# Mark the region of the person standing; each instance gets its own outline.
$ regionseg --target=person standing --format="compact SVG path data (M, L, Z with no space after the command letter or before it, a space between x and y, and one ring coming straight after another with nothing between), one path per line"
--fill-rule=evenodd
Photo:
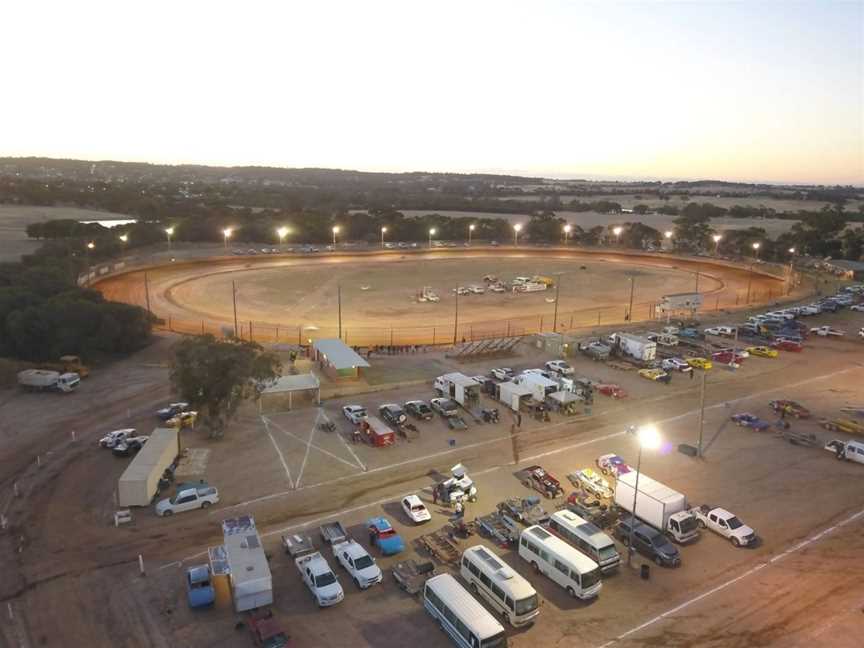
M437 505L438 503L439 491L439 487L437 484L433 489L433 504Z

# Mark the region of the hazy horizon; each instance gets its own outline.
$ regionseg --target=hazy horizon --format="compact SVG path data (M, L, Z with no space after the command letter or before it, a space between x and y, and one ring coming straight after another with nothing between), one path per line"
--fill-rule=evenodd
M776 184L864 184L862 2L740 3L581 2L367 3L324 2L301 6L266 4L238 11L234 3L152 3L143 8L95 0L53 6L19 4L8 7L9 23L40 28L9 30L0 46L0 54L17 64L7 68L7 87L15 91L3 106L0 133L4 155L218 166L262 166L392 172L490 173L607 181L706 180Z

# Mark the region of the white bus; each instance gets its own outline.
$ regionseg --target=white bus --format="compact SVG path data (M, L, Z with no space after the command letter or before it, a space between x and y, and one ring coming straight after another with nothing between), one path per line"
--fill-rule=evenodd
M463 551L460 573L475 594L479 593L497 612L505 617L511 625L518 627L532 622L539 613L539 597L529 582L517 573L490 550L478 544Z
M519 550L520 557L529 562L537 573L542 573L562 587L573 597L589 599L598 595L602 587L600 579L600 570L598 564L540 526L534 525L523 530L520 537Z
M465 648L490 648L507 645L504 628L468 591L464 589L452 575L445 573L430 578L426 583L424 590L424 606L432 617L438 620L440 625L450 636L456 645Z
M620 563L620 556L612 539L595 525L585 520L571 511L563 510L554 512L550 518L549 528L553 533L571 544L600 565L601 572L607 573L616 570Z

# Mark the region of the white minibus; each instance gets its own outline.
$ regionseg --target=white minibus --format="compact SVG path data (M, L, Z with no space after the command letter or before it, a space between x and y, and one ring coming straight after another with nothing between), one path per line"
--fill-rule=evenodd
M519 544L519 556L529 562L537 573L542 573L562 587L573 597L589 599L597 596L601 590L600 571L598 564L574 548L539 525L534 525L522 531Z
M516 627L531 623L539 613L539 597L529 582L517 573L490 550L483 546L479 545L465 549L462 556L460 572L474 594L479 594L500 614L507 619L510 624Z
M549 528L552 532L578 549L587 556L599 564L601 571L605 573L616 570L620 563L620 556L612 539L595 525L583 519L572 511L564 510L554 512L550 518Z
M462 648L492 648L506 645L506 638L503 625L466 591L451 574L445 573L430 578L426 583L424 589L424 606L431 616L437 619L442 629L446 631L456 645Z

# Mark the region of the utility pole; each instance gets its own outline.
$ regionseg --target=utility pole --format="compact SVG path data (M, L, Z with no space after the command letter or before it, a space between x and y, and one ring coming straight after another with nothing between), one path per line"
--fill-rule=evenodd
M150 302L149 283L148 273L146 270L144 274L145 298L147 311L152 313L151 308Z
M703 369L702 374L700 394L700 408L698 428L699 434L697 450L698 450L697 455L701 459L703 455L703 437L704 421L705 399L707 372L708 371Z
M635 281L635 277L631 276L630 279L631 284L630 287L629 305L628 310L628 321L631 322L633 321L633 314L632 316L634 293Z
M338 319L338 336L341 341L342 338L342 320L341 297L341 283L337 283L337 297Z
M454 329L453 344L456 345L458 338L458 318L459 310L458 312L459 296L458 288L457 286L456 295L455 306Z
M236 299L236 281L232 279L232 296L233 304L234 326L234 337L237 338L239 333L238 326L237 308Z
M554 306L553 327L553 333L557 332L557 323L558 307L558 303L561 277L559 273L556 283L555 300Z
M698 269L696 272L696 275L695 288L694 292L697 293L699 292L699 288L700 272Z

